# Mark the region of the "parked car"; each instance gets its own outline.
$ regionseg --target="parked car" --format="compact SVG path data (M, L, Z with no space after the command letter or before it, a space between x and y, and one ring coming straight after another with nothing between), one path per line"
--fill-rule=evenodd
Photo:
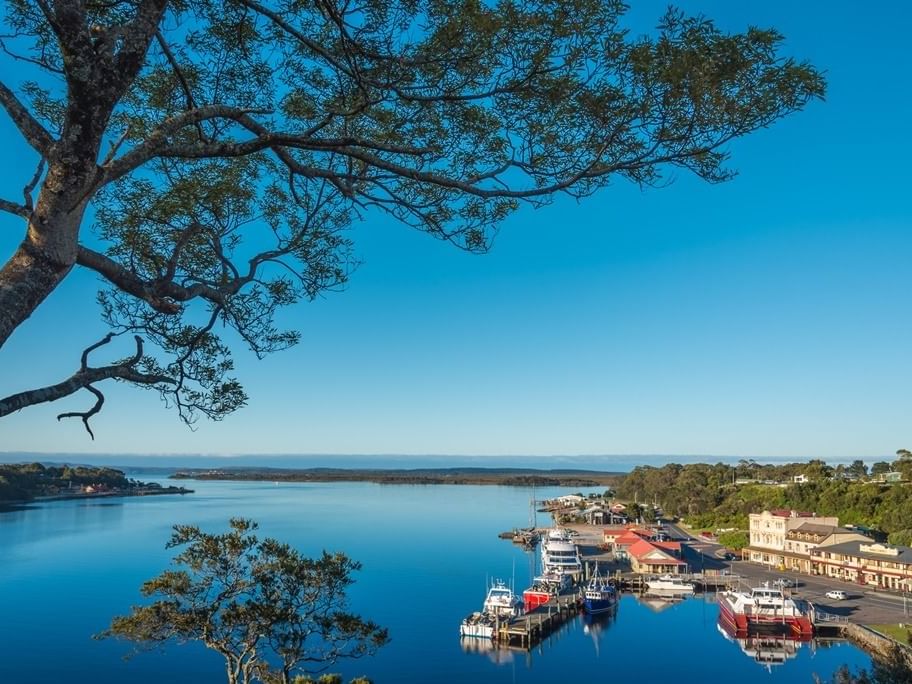
M737 560L737 556L734 553L728 552L723 555L723 559L729 561Z
M789 588L798 585L791 580L787 578L779 578L773 582L774 585L781 588Z
M834 600L844 600L848 598L846 592L842 590L832 590L827 592L826 592L825 596L829 599Z

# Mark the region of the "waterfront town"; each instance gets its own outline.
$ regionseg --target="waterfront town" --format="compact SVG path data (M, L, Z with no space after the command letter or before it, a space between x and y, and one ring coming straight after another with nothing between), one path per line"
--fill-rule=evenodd
M748 514L748 544L740 549L726 548L713 530L693 530L683 521L664 518L662 509L651 506L651 523L629 517L628 505L607 496L571 494L540 502L556 523L550 528L528 527L501 534L534 552L539 543L541 573L521 596L501 584L491 588L482 610L467 616L459 630L463 637L480 637L510 647L531 648L563 624L577 610L591 617L617 609L617 594L627 590L659 607L698 594L719 604L719 629L760 660L759 644L772 645L776 658L788 649L787 642L818 638L846 639L881 657L898 647L908 660L909 591L912 587L912 547L886 543L879 532L855 525L840 525L839 517L789 509L766 510Z

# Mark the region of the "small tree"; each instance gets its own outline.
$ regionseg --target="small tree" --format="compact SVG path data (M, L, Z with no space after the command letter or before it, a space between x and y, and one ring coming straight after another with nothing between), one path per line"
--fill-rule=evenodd
M168 570L143 584L142 595L158 597L151 605L134 607L129 615L116 617L100 638L115 637L131 641L141 648L171 642L199 641L225 657L228 684L247 684L264 681L291 684L299 673L321 672L341 658L356 658L371 654L388 641L388 631L347 611L345 591L353 581L350 574L361 566L340 553L323 553L319 559L307 559L287 545L272 539L259 540L253 533L258 524L246 519L231 519L228 533L216 535L204 532L195 526L177 525L167 548L186 547L173 560L182 569Z

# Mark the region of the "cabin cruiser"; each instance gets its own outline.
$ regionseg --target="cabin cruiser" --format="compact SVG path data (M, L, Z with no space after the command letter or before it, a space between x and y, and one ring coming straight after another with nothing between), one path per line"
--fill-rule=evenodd
M677 595L690 594L694 593L694 588L693 584L685 581L681 578L673 575L666 574L659 577L646 580L646 586L650 592L673 593Z
M507 587L503 581L499 580L495 580L488 592L483 605L483 612L495 616L503 618L509 618L517 616L521 614L521 599L515 595L511 588Z

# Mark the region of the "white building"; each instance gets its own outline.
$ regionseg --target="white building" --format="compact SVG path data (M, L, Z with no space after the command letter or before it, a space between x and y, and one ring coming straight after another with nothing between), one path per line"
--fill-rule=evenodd
M749 526L750 542L746 550L750 561L780 568L786 567L786 546L788 533L806 523L838 527L838 518L818 516L814 513L807 513L790 510L775 510L749 515Z

